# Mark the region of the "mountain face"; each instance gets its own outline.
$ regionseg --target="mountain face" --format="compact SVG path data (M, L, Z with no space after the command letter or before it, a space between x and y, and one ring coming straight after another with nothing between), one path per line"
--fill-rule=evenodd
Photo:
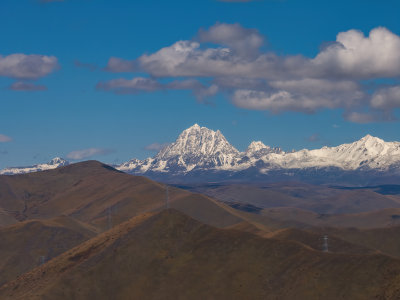
M143 174L159 180L180 181L204 181L235 180L242 181L265 180L269 181L288 180L296 180L320 183L337 183L366 184L373 181L378 177L385 182L397 179L400 175L400 142L386 142L379 138L368 135L357 141L349 144L343 144L336 147L324 147L320 149L310 150L305 149L293 152L285 152L278 148L272 148L259 141L253 141L244 152L240 152L231 145L221 133L195 124L181 133L176 141L162 150L155 156L142 161L134 159L115 167L119 170L134 174Z
M56 157L47 163L43 164L39 164L31 166L25 167L16 167L6 168L2 170L0 170L0 175L11 175L28 173L53 169L63 166L65 166L69 164L69 162L59 157Z
M243 153L239 151L229 143L219 130L214 131L196 124L180 133L176 141L166 147L153 157L142 160L133 159L119 165L113 166L118 170L137 175L144 175L157 180L173 182L236 181L302 181L314 183L345 184L359 185L397 183L400 178L400 142L386 142L379 138L368 135L352 143L312 150L305 149L298 151L287 152L266 145L259 141L253 141ZM55 168L69 163L57 157L49 163L25 168L12 168L4 169L0 174L18 174Z

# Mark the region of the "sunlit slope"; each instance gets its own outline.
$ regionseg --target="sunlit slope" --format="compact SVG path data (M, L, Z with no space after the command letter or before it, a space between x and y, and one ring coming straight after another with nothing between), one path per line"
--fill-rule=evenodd
M135 218L112 229L84 243L1 288L0 297L4 299L265 299L398 299L399 295L400 264L398 260L380 254L350 255L322 253L295 242L264 238L248 233L235 230L219 229L201 223L175 210L170 210L155 214Z
M52 170L21 175L7 176L0 176L0 207L20 220L57 217L62 214L73 217L83 222L90 223L103 230L127 220L132 217L147 212L163 209L168 205L175 207L203 222L222 227L231 225L240 222L240 219L227 213L223 205L218 204L206 196L196 194L176 188L170 187L169 192L169 200L167 205L165 185L155 182L144 177L125 174L96 161L86 161Z

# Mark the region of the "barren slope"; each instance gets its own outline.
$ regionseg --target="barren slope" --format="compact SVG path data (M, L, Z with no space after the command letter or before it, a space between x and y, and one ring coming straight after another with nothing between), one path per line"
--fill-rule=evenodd
M135 218L108 231L92 239L22 276L17 280L2 287L0 293L1 299L177 299L357 299L399 299L400 262L387 256L378 254L366 255L348 255L323 253L309 248L295 242L261 238L252 234L234 230L219 229L202 224L185 215L174 210L169 210L161 213Z

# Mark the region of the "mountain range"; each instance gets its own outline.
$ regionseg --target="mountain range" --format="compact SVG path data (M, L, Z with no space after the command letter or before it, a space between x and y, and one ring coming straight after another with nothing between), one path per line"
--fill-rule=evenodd
M171 182L199 182L222 181L300 181L313 183L348 184L362 185L375 184L396 183L400 177L400 142L387 142L379 138L368 135L355 142L334 147L323 147L319 149L286 152L279 148L272 148L259 141L253 141L245 151L241 152L231 145L219 130L215 131L195 124L181 133L175 141L161 150L154 156L143 160L133 159L113 167L121 171L137 175L144 175L157 180ZM2 170L0 174L17 174L55 168L69 163L61 158L55 158L50 163L27 167L9 168Z
M391 198L390 207L382 210L378 204L390 198L376 198L374 208L381 210L359 213L328 215L301 209L292 205L298 201L304 204L312 193L336 193L331 202L349 203L346 212L355 211L363 199L345 200L340 192L322 187L317 191L314 186L301 185L283 186L271 183L269 196L241 186L228 187L227 197L248 193L248 198L264 200L267 204L255 213L235 209L209 196L162 184L141 176L130 175L96 161L85 161L47 171L0 177L0 299L253 299L400 299L400 254L399 227L400 211L397 198ZM329 250L323 247L323 238L329 234ZM271 207L273 200L286 207ZM221 199L221 186L213 193ZM300 197L303 192L304 199L293 199Z

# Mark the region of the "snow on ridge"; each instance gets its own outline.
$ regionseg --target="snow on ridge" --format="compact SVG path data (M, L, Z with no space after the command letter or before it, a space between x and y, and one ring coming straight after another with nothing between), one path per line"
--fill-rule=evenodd
M335 167L345 170L354 170L362 168L385 170L400 162L400 142L386 142L379 138L368 135L355 142L334 147L324 147L312 150L305 149L292 152L285 152L278 148L272 148L259 141L253 141L244 152L240 152L228 142L219 130L215 131L195 124L181 133L175 142L159 152L145 168L139 167L140 163L132 169L127 168L125 164L116 167L118 169L133 173L145 173L149 171L159 172L186 173L197 170L221 170L235 172L262 165L259 170L265 172L271 169L295 169L314 168Z
M143 160L133 159L113 167L121 171L139 175L153 172L155 173L184 174L197 171L226 171L235 172L254 168L264 174L271 170L319 168L333 167L345 170L364 170L368 169L384 171L394 168L400 169L400 142L386 142L380 138L367 135L357 141L333 147L324 147L312 150L304 149L292 152L285 152L278 148L273 148L260 141L253 141L244 152L240 152L233 146L228 141L219 130L215 131L195 124L182 132L175 141L158 152L155 156ZM40 164L28 167L7 168L0 171L0 175L12 175L54 169L69 164L66 160L56 157L46 164Z
M0 170L0 175L13 175L22 174L41 171L53 169L55 169L59 167L68 165L70 163L64 159L59 157L55 157L47 163L34 165L33 166L23 167L14 167L6 168L2 170Z

